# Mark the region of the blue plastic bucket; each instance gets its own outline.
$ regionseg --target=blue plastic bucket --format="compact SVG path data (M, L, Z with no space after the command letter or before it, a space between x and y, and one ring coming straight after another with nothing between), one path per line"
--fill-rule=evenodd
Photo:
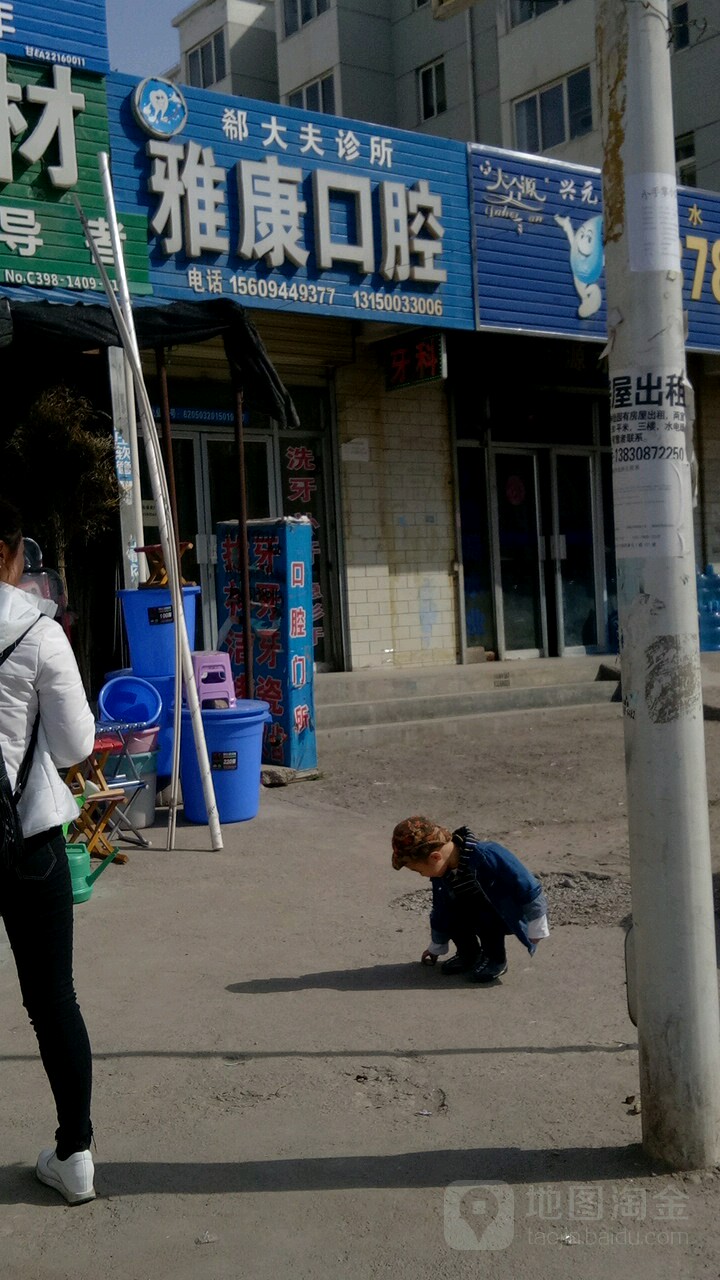
M261 759L264 725L269 719L269 703L259 700L238 700L234 709L203 709L201 714L220 819L222 823L245 821L256 817L259 807L261 776ZM207 824L207 814L195 748L190 711L183 708L180 768L185 816L189 822Z
M166 589L143 588L135 590L120 590L117 594L121 601L130 651L131 665L134 674L142 677L173 675L175 659L173 613L170 590ZM186 626L191 650L195 647L196 602L201 589L195 586L183 587L183 598Z
M175 676L150 676L144 677L155 689L159 694L162 704L162 708L160 716L160 731L158 739L158 776L167 776L171 774L172 768L173 734L173 708L175 689Z
M101 722L141 723L154 726L160 720L162 709L162 701L160 695L153 685L145 680L134 675L120 675L108 681L101 689L98 700L98 708Z

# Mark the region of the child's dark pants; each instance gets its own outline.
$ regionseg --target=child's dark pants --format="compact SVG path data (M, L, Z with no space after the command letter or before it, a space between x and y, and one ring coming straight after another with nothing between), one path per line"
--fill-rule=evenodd
M450 937L461 956L471 958L478 950L478 945L486 957L494 963L502 963L506 962L505 937L508 931L503 920L483 895L475 894L455 895L449 906L451 914L450 926Z

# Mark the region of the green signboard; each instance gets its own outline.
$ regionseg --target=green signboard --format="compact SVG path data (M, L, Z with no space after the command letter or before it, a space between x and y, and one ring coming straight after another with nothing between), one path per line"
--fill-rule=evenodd
M102 285L72 199L77 194L89 221L91 233L110 275L114 276L113 258L98 165L98 152L110 152L105 78L63 66L47 67L0 57L0 285L103 294ZM128 213L118 210L127 272L133 293L150 293L146 217L140 212Z

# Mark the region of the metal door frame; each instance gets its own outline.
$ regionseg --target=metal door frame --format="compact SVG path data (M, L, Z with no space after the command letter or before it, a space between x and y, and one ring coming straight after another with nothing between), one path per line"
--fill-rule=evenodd
M605 617L606 591L604 557L604 525L602 508L600 458L598 449L593 446L553 446L549 448L551 500L551 518L552 530L550 552L553 563L553 575L555 586L555 606L559 657L589 655L605 652L606 647L600 641L601 629L600 622ZM597 634L599 639L596 644L587 646L566 646L564 634L562 563L560 540L560 517L557 470L558 456L585 456L589 462L591 531L593 542L593 572Z
M197 520L198 528L195 533L197 558L200 571L200 578L204 640L206 648L213 648L217 642L217 618L215 585L215 565L217 561L217 548L211 520L210 487L210 474L208 454L208 444L213 441L232 442L234 438L232 428L224 429L213 424L199 426L187 425L173 431L173 438L191 439L193 443L193 463ZM278 515L279 465L273 436L261 431L244 431L246 443L263 443L266 448L268 471L268 489L271 508L270 517Z
M508 446L490 443L488 447L488 471L490 479L490 516L491 556L498 654L501 660L546 657L548 650L547 619L547 606L543 566L545 559L544 539L542 533L541 508L538 469L539 448L535 446ZM542 648L507 650L505 639L504 608L500 551L499 516L496 461L498 456L507 454L532 458L535 495L535 512L537 547L537 576L539 595Z

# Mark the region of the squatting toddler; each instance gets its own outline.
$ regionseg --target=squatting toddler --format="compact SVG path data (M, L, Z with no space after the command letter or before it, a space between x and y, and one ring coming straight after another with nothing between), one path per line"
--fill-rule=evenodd
M495 982L508 970L505 937L513 933L533 955L538 941L548 936L547 901L539 881L512 852L496 842L479 840L466 826L451 832L428 818L415 815L397 824L392 835L392 864L395 869L407 867L432 881L431 940L422 957L423 963L432 964L449 950L449 940L456 946L456 954L441 965L446 974L463 974L472 982L484 984Z

